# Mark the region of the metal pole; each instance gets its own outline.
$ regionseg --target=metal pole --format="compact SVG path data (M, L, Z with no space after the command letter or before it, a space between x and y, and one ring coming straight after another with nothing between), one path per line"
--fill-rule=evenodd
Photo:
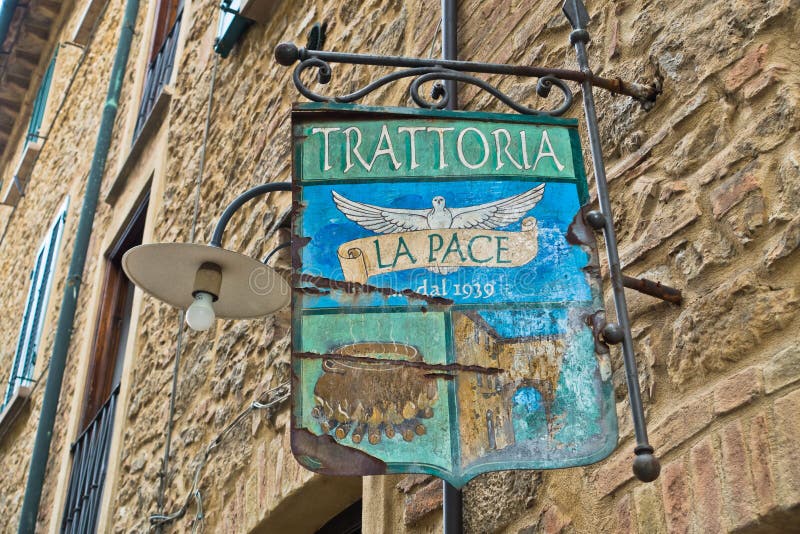
M274 192L285 192L292 191L292 184L287 182L278 182L274 183L269 183L256 186L246 191L233 200L224 211L219 220L213 234L210 244L212 246L221 247L224 232L232 216L248 201L259 196Z
M443 528L444 534L459 534L463 532L463 525L462 490L453 486L446 481L443 481Z
M633 465L633 471L640 480L648 482L656 479L660 472L660 463L653 455L654 449L649 445L639 386L637 369L624 290L624 280L621 271L607 181L602 155L602 151L591 82L587 79L581 83L583 100L599 205L602 216L601 220L606 246L611 281L618 325L608 325L603 332L613 332L616 338L621 337L627 384L635 436L637 443L634 452L636 456ZM590 39L589 33L585 28L589 21L588 13L581 0L565 0L563 10L573 28L569 41L575 48L579 67L589 78L590 71L586 50L586 44ZM612 343L620 339L609 339ZM607 339L613 336L606 335Z
M444 534L460 534L463 530L463 513L462 490L443 480L443 528ZM457 26L457 0L442 0L442 58L446 60L458 60ZM448 96L447 109L453 110L458 108L457 82L453 80L445 80L445 91Z
M457 19L457 0L442 0L442 59L447 60L458 60ZM447 109L453 110L458 108L457 82L453 80L445 80L445 89L449 99Z

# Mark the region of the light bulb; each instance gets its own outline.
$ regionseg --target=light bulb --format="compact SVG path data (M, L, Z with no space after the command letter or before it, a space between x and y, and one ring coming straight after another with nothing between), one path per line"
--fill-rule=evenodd
M187 325L192 329L198 331L204 331L210 329L215 320L215 313L212 306L213 296L207 292L199 291L194 295L194 301L187 310L185 318Z

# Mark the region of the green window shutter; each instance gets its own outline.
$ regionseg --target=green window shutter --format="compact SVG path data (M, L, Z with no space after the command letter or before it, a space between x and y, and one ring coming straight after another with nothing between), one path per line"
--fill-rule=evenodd
M28 385L32 380L36 360L38 344L42 334L43 320L49 298L55 264L66 218L67 200L64 204L58 217L49 230L44 241L38 250L36 263L30 277L31 281L10 376L3 402L3 408L20 385Z
M238 14L241 7L241 0L222 0L220 7L220 12L218 25L217 38L214 48L215 52L226 58L233 47L245 31L253 22L253 21Z
M7 404L17 387L19 370L24 364L22 358L26 351L27 342L28 338L27 333L29 330L31 312L36 293L36 277L41 261L41 254L39 254L34 269L30 274L31 283L26 301L25 309L21 326L13 363L10 371L10 375L8 384L4 398L3 407Z
M36 359L38 344L42 334L43 316L46 310L55 262L55 255L63 226L62 217L59 217L51 231L42 249L44 256L41 268L40 281L37 288L37 296L31 322L31 339L28 346L19 378L22 382L28 382L32 379Z
M25 142L26 147L29 142L34 142L41 138L40 132L41 128L54 70L56 62L58 46L43 77L35 100L33 106L31 117Z

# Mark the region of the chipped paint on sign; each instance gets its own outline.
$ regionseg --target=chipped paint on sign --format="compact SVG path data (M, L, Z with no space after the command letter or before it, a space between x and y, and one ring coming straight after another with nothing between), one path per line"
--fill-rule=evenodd
M607 456L617 444L617 425L607 348L594 333L603 315L595 241L582 220L587 191L576 121L502 115L317 105L297 108L293 114L295 209L293 244L293 357L294 387L292 447L297 460L309 469L326 474L432 473L460 486L482 472L510 469L545 469L590 464Z

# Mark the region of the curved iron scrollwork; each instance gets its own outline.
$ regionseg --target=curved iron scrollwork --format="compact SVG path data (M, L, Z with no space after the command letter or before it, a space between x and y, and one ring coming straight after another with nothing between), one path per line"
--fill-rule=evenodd
M381 87L404 78L413 78L409 87L410 98L421 108L432 109L443 109L447 106L449 95L442 84L435 84L430 96L431 100L422 96L421 91L425 83L446 80L451 80L476 86L490 94L498 100L518 113L529 115L561 116L572 106L573 94L565 82L553 76L544 76L538 79L536 91L541 98L548 98L554 85L562 94L562 102L557 108L550 110L538 110L520 104L488 82L470 74L438 66L416 67L394 72L383 76L354 92L338 96L323 95L313 91L303 82L302 75L305 70L317 69L317 81L324 85L332 80L332 69L329 63L318 57L309 57L299 62L293 73L294 83L300 93L311 101L324 102L351 103L358 101Z

